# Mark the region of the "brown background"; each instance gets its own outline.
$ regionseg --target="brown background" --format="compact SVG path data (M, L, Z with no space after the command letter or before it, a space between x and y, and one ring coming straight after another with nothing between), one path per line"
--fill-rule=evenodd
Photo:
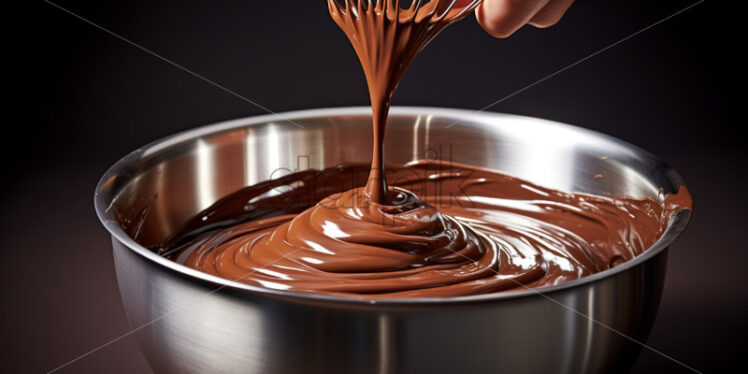
M15 67L4 71L15 98L5 105L8 112L23 115L4 123L15 131L2 149L5 170L0 188L0 234L2 301L2 367L7 372L46 372L128 331L114 277L108 235L99 225L92 206L94 184L107 167L130 150L168 134L221 120L262 113L260 109L231 96L41 1L22 13L7 12L8 59ZM746 330L746 250L742 236L748 224L745 191L744 115L739 114L744 62L734 53L745 45L741 23L731 20L738 12L730 2L709 0L490 109L564 121L613 135L658 154L683 174L698 204L692 224L671 252L663 302L648 345L701 370L716 370L741 354ZM347 41L328 18L323 0L265 1L62 1L58 3L275 111L321 107L368 104L363 77ZM427 48L408 72L395 99L397 104L481 108L687 6L693 1L579 1L561 24L547 30L524 29L508 40L494 40L483 33L472 19L453 26ZM133 337L126 337L65 368L61 373L90 372L130 373L149 371ZM668 360L645 350L634 372L684 371Z

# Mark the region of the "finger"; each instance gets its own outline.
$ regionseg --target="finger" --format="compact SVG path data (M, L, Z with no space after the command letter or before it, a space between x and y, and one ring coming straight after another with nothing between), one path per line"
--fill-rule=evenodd
M477 20L485 30L494 37L501 38L506 38L512 34L532 19L536 13L546 6L549 0L484 0L476 11Z
M563 16L575 0L550 0L538 13L533 16L529 23L534 26L541 28L549 27L555 25Z

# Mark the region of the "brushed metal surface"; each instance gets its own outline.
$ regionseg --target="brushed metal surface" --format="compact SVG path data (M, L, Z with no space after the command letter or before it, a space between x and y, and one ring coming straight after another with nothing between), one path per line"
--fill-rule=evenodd
M158 373L303 373L526 372L556 372L561 373L624 371L632 364L641 347L626 336L645 342L661 297L668 246L685 227L691 213L682 211L675 217L664 237L635 260L598 274L558 286L488 295L444 298L380 300L375 303L351 298L299 294L250 286L204 274L162 258L143 247L159 243L189 218L221 197L240 188L299 169L328 167L344 162L368 162L371 152L370 108L341 108L295 112L236 120L181 133L140 148L114 165L102 178L95 195L96 210L105 227L112 233L116 271L125 309L145 355ZM652 155L620 140L587 130L540 119L510 115L435 108L393 108L387 130L386 161L395 164L428 157L492 168L556 189L603 194L657 197L660 187L667 193L676 191L682 182L676 172ZM144 212L136 222L120 222L118 208Z

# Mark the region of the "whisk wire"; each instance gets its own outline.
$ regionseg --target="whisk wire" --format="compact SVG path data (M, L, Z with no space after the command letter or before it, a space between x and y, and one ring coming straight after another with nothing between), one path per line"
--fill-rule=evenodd
M356 18L360 17L363 13L372 11L381 12L385 12L389 16L394 13L393 20L404 22L419 22L423 20L428 20L431 22L441 22L454 8L459 0L416 0L412 0L407 9L403 9L401 5L401 0L328 0L329 9L331 13L339 12L345 14L349 14ZM459 13L453 15L453 18L458 19L468 12L472 11L482 0L472 0L470 4L462 8ZM421 14L420 9L429 4L433 4L428 10L427 14ZM408 15L407 19L400 19L400 15L402 10L407 10Z

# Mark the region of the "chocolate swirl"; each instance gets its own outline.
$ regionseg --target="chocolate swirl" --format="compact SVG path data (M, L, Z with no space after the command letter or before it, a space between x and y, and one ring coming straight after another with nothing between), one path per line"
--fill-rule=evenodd
M390 187L391 205L372 202L363 188L349 189L345 186L298 215L281 213L298 208L298 202L308 203L307 196L329 189L325 184L332 173L348 180L354 174L364 175L368 168L362 165L348 165L319 172L314 179L306 172L286 177L283 182L289 184L297 177L306 181L303 185L280 195L254 202L259 205L272 201L277 204L275 217L249 218L244 222L204 222L200 214L170 243L189 242L193 243L177 257L188 266L229 279L270 288L371 298L455 296L556 284L575 279L609 268L637 256L653 244L666 228L669 214L691 202L686 191L660 202L651 199L611 198L555 191L495 172L459 165L444 166L434 162L421 162L387 172L400 187ZM213 216L220 211L225 218L242 209L241 205L266 193L268 185L260 189L248 187L223 199L207 210ZM229 226L209 233L194 241L189 236L203 225ZM419 191L420 199L403 188Z

